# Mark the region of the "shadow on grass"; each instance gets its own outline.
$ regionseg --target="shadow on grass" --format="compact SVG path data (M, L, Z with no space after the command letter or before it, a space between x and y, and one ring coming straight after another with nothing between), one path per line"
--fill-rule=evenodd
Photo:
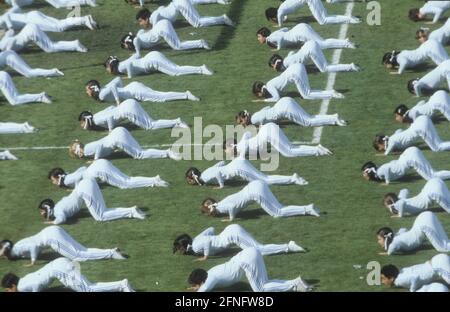
M215 51L226 49L234 35L236 28L228 26L223 26L221 32L213 46ZM230 19L236 24L234 25L238 25L243 11L244 6L248 1L234 1L230 4L230 8L227 14Z
M423 245L414 250L408 251L404 251L400 254L405 255L414 255L421 251L426 251L435 249L430 245Z
M268 215L260 208L256 209L246 210L240 212L237 217L241 219L247 219L245 220L253 219L257 219L261 216L266 215Z
M220 292L248 292L252 291L250 285L244 282L239 282L237 283L232 285L228 287L223 288L219 288L215 289L215 291Z

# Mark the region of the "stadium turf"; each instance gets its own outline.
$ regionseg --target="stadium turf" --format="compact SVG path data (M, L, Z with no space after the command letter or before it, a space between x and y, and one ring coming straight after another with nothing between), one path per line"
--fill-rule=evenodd
M318 291L384 291L384 287L366 285L367 262L393 263L401 267L423 262L437 253L430 247L407 255L393 256L379 256L380 249L376 242L375 231L382 226L390 226L395 230L413 225L414 217L392 220L381 204L383 194L408 187L415 195L426 182L414 175L388 186L363 181L360 171L361 164L369 160L382 164L399 156L376 156L371 144L374 134L381 132L388 134L403 126L394 122L392 113L397 104L414 105L418 100L406 91L406 81L422 76L432 68L424 66L415 72L408 71L401 76L391 75L380 65L383 53L395 49L413 49L419 45L414 38L415 31L420 25L407 20L407 11L418 2L381 0L381 26L369 26L365 21L368 11L364 3L356 2L353 14L364 18L364 23L349 26L349 38L360 46L357 50L344 49L340 63L358 62L364 70L359 73L341 73L337 75L336 89L346 95L345 100L331 100L329 113L338 113L349 122L349 127L325 127L321 143L336 153L330 157L281 158L277 174L291 174L296 172L309 181L309 186L272 186L272 190L282 203L303 205L313 202L323 213L322 218L300 217L275 219L265 214L254 204L235 220L262 243L284 243L292 240L309 249L308 253L271 256L265 258L269 276L278 279L291 279L299 275L316 285ZM119 247L131 257L125 261L95 261L82 263L82 271L91 281L108 281L128 278L133 286L139 291L183 291L189 286L186 281L189 273L196 267L208 269L229 259L237 250L210 259L205 262L194 262L195 257L172 255L172 241L178 234L187 233L193 236L213 225L218 233L226 226L219 219L202 216L198 207L205 196L220 199L241 189L243 184L228 185L222 190L186 185L183 174L190 165L203 169L213 165L215 161L135 160L117 156L112 162L126 174L154 176L158 174L171 184L169 188L122 190L111 187L101 188L108 207L125 207L137 205L150 214L146 220L124 220L112 222L96 222L86 213L64 227L76 240L89 247L106 248ZM264 18L264 8L280 4L275 0L234 0L229 6L215 5L197 6L203 15L220 15L226 12L238 27L212 27L197 29L180 20L175 25L181 39L206 39L214 49L210 51L172 51L164 43L159 50L179 65L206 65L215 71L215 76L170 77L163 74L155 74L133 78L161 91L190 91L201 98L201 102L142 103L153 118L169 119L180 117L192 126L194 117L202 117L204 124L233 125L235 113L245 108L253 113L266 105L252 102L251 86L254 80L266 81L277 75L266 64L272 52L268 47L257 44L255 31L263 26L272 26ZM78 39L90 49L88 54L74 53L46 54L34 48L20 54L31 66L45 68L57 67L66 74L61 78L26 78L13 74L13 78L20 93L49 92L55 103L13 107L0 98L0 121L28 122L41 130L35 134L0 136L0 148L66 146L75 138L87 143L105 136L107 132L88 132L81 129L77 120L79 113L85 109L97 112L109 105L91 100L84 92L84 82L94 78L105 84L113 78L101 65L110 54L125 59L130 53L120 49L119 40L125 33L139 29L134 18L137 10L121 1L103 0L97 8L82 8L81 14L92 14L101 27L98 31L80 30L50 35L51 39L68 40ZM44 227L37 210L38 202L48 197L58 200L69 192L56 188L46 178L48 171L55 166L71 171L87 163L69 158L67 149L45 150L11 150L21 161L0 161L0 239L8 238L14 241L35 234ZM132 135L143 145L167 144L176 141L169 130L144 131L132 128ZM289 18L286 27L307 20L324 38L337 37L340 25L321 26L309 18L309 11L304 9ZM35 270L54 258L54 254L47 254L34 268L25 268L26 260L11 262L0 260L0 274L12 271L21 276ZM292 141L311 141L313 130L288 124L283 129ZM427 149L423 152L436 169L450 169L449 153L433 153ZM52 16L63 18L69 11L52 9L41 0L29 9L38 9ZM313 89L324 89L328 75L311 71L310 79ZM319 111L320 101L304 101L294 94L306 111L314 114ZM447 121L441 121L436 126L442 139L450 139ZM331 13L344 13L346 4L326 5ZM448 230L450 217L440 212L437 216ZM157 1L146 5L152 10L168 1ZM245 282L230 290L250 290ZM285 56L289 50L284 48L280 53ZM326 54L330 60L332 51L328 50Z

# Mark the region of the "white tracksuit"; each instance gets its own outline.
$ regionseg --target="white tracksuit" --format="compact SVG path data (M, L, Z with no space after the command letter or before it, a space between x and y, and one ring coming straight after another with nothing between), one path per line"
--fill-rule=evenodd
M233 224L228 226L220 233L216 235L213 227L208 228L193 239L192 246L192 251L196 254L200 254L206 256L210 256L215 255L234 246L237 246L242 249L253 247L259 250L262 255L269 255L282 253L286 253L289 251L288 244L262 244L257 241L241 226L237 224Z
M53 214L54 214L55 219L53 223L57 225L65 223L70 218L77 214L81 209L83 202L84 202L93 218L97 221L111 221L126 218L134 218L137 213L136 208L107 208L101 191L98 185L94 179L83 179L75 188L70 195L64 197L55 205Z
M205 40L200 40L180 41L180 40L171 22L167 20L160 20L149 30L141 29L137 34L133 42L135 48L138 55L140 54L142 49L150 49L159 44L161 38L165 40L170 47L175 50L179 50L200 49L205 48Z
M450 150L450 141L442 141L438 134L434 125L430 117L422 115L416 118L410 126L409 128L405 130L399 129L388 139L387 146L385 153L386 156L394 150L400 150L411 145L419 138L423 139L433 152L437 152L442 151L446 151Z
M77 5L83 6L87 5L91 6L95 6L95 4L96 0L44 0L51 5L56 8L64 8L71 7ZM6 3L12 6L24 7L32 4L34 0L5 0Z
M448 18L444 25L437 29L433 31L429 34L429 39L434 39L441 43L442 45L447 44L450 38L450 18Z
M20 29L24 28L28 24L34 24L38 26L42 31L47 32L63 32L69 29L80 26L84 26L88 27L89 19L87 16L81 17L71 17L63 19L59 19L48 16L39 11L31 11L23 13L19 11L11 11L11 10L0 16L0 28L15 29Z
M60 282L66 287L78 292L121 292L125 290L127 286L127 281L125 280L114 282L109 282L93 283L89 281L82 275L74 262L66 258L59 258L54 260L35 272L28 274L20 279L16 289L20 292L39 292L47 289L54 280L58 280Z
M118 127L113 130L105 137L99 140L86 144L84 148L84 156L93 157L95 160L109 156L116 150L120 150L135 159L169 158L169 150L143 149L128 131L122 127Z
M344 72L355 71L356 67L352 64L341 64L329 65L326 59L321 46L317 41L310 40L305 43L300 50L296 52L292 51L284 58L283 63L284 67L287 68L293 64L298 63L306 64L310 60L312 60L318 69L322 72Z
M265 86L272 97L264 100L267 102L277 102L280 98L280 93L290 84L294 84L302 97L309 100L330 99L336 97L337 92L334 90L311 90L307 73L306 69L304 65L300 63L293 64L278 76L267 82Z
M30 128L27 123L23 123L5 122L0 122L0 134L4 134L23 133L32 133L34 132L33 128Z
M93 123L98 126L107 127L111 132L122 120L128 121L141 128L148 130L171 128L175 127L181 124L182 122L179 118L171 120L153 120L135 99L129 99L124 101L119 106L110 106L103 110L94 114L93 117Z
M118 71L123 74L127 74L129 78L139 75L151 73L156 72L161 72L171 76L177 76L195 74L203 74L203 70L201 66L180 66L176 64L171 61L160 52L156 51L152 51L143 57L139 57L137 54L133 54L130 58L119 63L118 67Z
M151 25L155 25L159 20L168 20L172 23L176 21L179 14L183 16L189 24L196 28L200 27L204 27L216 25L224 25L228 22L224 15L220 16L214 17L201 16L194 6L191 0L174 0L166 6L161 6L156 10L152 14L150 18Z
M445 254L438 254L428 261L424 263L408 267L401 269L399 274L394 282L395 286L409 289L412 292L416 291L425 285L435 282L444 282L450 285L450 256Z
M229 215L230 220L234 220L241 210L243 210L253 202L258 203L264 211L274 218L295 216L302 215L310 215L313 210L313 204L302 206L293 205L283 206L275 197L268 186L264 181L257 180L251 182L239 192L228 196L219 202L218 201L216 209L220 213Z
M421 247L427 239L438 252L450 252L450 241L442 225L439 221L435 214L429 211L426 211L419 214L410 230L402 229L394 236L392 241L387 250L388 255L404 252L413 251Z
M269 123L262 125L259 129L258 134L252 137L252 132L245 132L238 144L236 145L237 153L244 158L246 154L255 155L259 152L260 153L266 152L268 147L268 143L270 143L271 147L276 149L280 154L286 157L318 156L323 155L320 148L316 146L301 145L297 146L292 144L279 126L273 123Z
M272 107L268 106L251 115L251 123L255 125L262 125L271 122L275 122L281 120L288 120L294 122L299 125L307 127L313 127L329 125L336 125L339 120L339 116L337 114L331 115L309 115L293 98L287 97L283 97Z
M353 44L347 39L343 40L339 39L323 39L310 25L303 23L299 23L291 29L285 28L272 32L270 36L266 38L268 42L276 46L279 50L284 47L291 45L296 45L300 43L312 40L318 42L322 49L331 49L352 48Z
M450 1L429 1L423 5L419 10L420 14L425 15L433 15L433 19L432 23L437 23L441 17L445 12L446 11L450 9Z
M246 181L262 180L271 185L289 185L298 183L298 178L295 174L291 176L273 175L266 175L259 171L246 159L239 157L227 164L223 161L218 163L202 172L200 179L207 184L218 183L222 189L224 186L224 182L232 179L238 177Z
M432 284L425 285L420 288L421 289L416 290L416 292L449 292L449 288L443 284L441 283L430 283Z
M108 84L101 88L99 95L100 101L115 101L120 104L121 100L131 99L135 99L139 101L148 102L163 102L179 100L188 100L187 92L163 92L154 90L140 82L132 82L125 86L123 86L123 80L119 77L117 77Z
M286 0L279 6L277 16L278 24L281 28L283 22L288 15L307 5L309 8L313 16L320 25L330 24L351 23L359 23L360 21L358 18L350 16L340 15L329 15L326 9L320 0Z
M24 76L28 78L35 77L46 77L61 76L57 69L49 69L31 68L16 52L12 50L0 52L0 69L4 68L4 67L8 66L17 72Z
M420 45L420 47L414 50L404 50L399 53L396 58L399 65L398 73L401 74L407 69L412 68L424 63L429 59L435 64L438 65L445 61L449 59L448 53L440 42L431 38L427 40L427 41Z
M12 157L16 157L7 151L2 151L4 152L0 152L0 160L14 160L16 159Z
M435 112L440 112L446 119L450 121L450 97L448 93L443 90L439 90L434 93L427 101L421 101L409 110L406 115L413 120L414 120L419 116L423 115L427 116L432 117Z
M400 191L398 196L399 200L394 203L394 208L398 211L398 215L402 217L406 215L417 215L431 207L435 203L449 213L450 213L450 193L444 181L438 178L434 178L427 181L427 182L418 195L408 198L409 194L408 189L403 189Z
M420 176L426 180L429 180L433 178L439 178L443 180L450 179L450 171L446 170L436 171L432 168L430 164L421 151L416 147L409 147L401 154L398 160L394 160L387 163L381 166L377 170L377 175L388 183L392 181L397 180L401 178L406 174L409 169L414 169Z
M26 48L32 42L44 51L48 53L72 51L85 52L84 48L78 40L70 41L52 41L36 24L27 24L16 36L12 29L8 30L0 40L0 50L9 50L20 51Z
M198 292L208 292L217 287L227 287L237 283L245 276L254 292L282 292L294 290L296 284L296 280L269 280L263 258L260 252L254 248L247 248L240 252L225 263L214 267L209 270L206 280L199 289Z
M103 183L122 189L128 189L146 187L152 187L160 185L163 181L158 177L143 177L139 176L133 177L128 176L122 172L110 162L104 159L97 159L88 167L81 167L74 172L64 176L64 185L68 187L74 188L78 183L84 179L95 179Z
M415 83L414 88L416 95L420 96L422 89L426 89L431 90L438 88L442 81L446 81L450 90L450 59L443 62L430 72L424 76Z
M35 235L21 240L14 244L11 250L11 256L14 258L30 258L33 263L38 259L40 252L44 249L49 248L60 255L74 261L81 261L107 259L111 259L114 253L116 253L116 249L107 249L87 248L76 241L62 228L58 226L50 226L45 228Z
M20 94L16 88L12 79L10 75L6 72L0 70L0 90L5 98L10 104L14 106L21 105L29 103L37 103L43 102L45 96L44 92L37 94Z

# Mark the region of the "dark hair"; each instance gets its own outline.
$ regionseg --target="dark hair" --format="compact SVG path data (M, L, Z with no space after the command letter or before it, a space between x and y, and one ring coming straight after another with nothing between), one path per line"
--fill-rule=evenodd
M203 284L206 280L208 276L208 272L203 269L196 269L192 271L188 278L188 283L191 285L199 285Z
M383 200L383 205L388 206L391 213L396 215L399 214L399 211L395 208L393 206L399 199L397 195L394 193L388 193L384 195Z
M105 62L104 65L105 68L109 68L112 74L117 75L119 74L118 65L119 67L120 60L115 56L109 56Z
M391 264L387 265L386 265L381 268L381 274L388 278L392 278L396 279L399 274L399 269L395 266Z
M146 8L144 8L139 11L138 12L136 15L136 20L143 19L145 20L150 18L151 14L151 12Z
M17 286L19 281L19 277L16 275L12 273L8 273L4 275L2 279L1 284L3 288L12 288L13 286Z
M389 64L395 67L399 67L399 63L397 61L397 56L402 52L396 51L391 51L393 52L389 52L385 53L382 59L382 64L385 65Z
M416 38L417 40L421 38L420 37L427 34L427 31L423 29L419 29L418 31L417 29L415 36L416 34Z
M380 151L379 149L379 145L382 144L384 145L386 138L386 136L385 135L380 133L381 134L376 134L375 139L373 141L373 146L375 150Z
M39 206L38 207L39 210L45 210L45 214L43 215L46 220L50 220L51 219L53 215L53 211L55 204L53 200L48 198L40 202Z
M264 83L260 81L257 81L253 83L252 89L252 93L255 95L257 95L257 93L259 93L263 91Z
M53 177L57 177L63 175L67 174L66 173L62 168L54 168L50 170L48 174L48 179L51 179Z
M405 104L401 104L397 106L394 112L394 114L397 114L403 117L404 117L406 113L407 113L409 109L408 108Z
M86 84L86 85L90 90L94 91L94 94L92 96L95 100L99 100L99 97L101 85L100 85L99 81L95 80L89 80Z
M377 167L372 161L368 161L362 166L361 171L364 172L369 169L374 169L374 171L370 171L367 173L369 177L369 180L374 181L379 181L381 180L376 173Z
M241 111L235 116L235 120L238 121L238 119L242 119L247 118L246 121L246 125L252 124L251 123L251 114L247 111Z
M188 183L189 184L193 184L192 182L194 179L195 183L194 185L198 184L203 185L204 183L201 179L201 171L194 167L191 167L186 171L185 176L186 179ZM194 174L197 178L197 179L194 178Z
M275 65L275 69L279 72L280 72L286 69L285 68L283 63L283 59L279 54L275 54L271 56L268 63L269 67L273 68L274 64Z
M382 236L385 240L385 249L387 250L389 246L392 242L394 238L394 233L392 229L388 227L382 227L384 228L380 228L376 233L378 236Z
M121 44L121 48L126 49L131 51L135 51L134 40L135 37L131 32L126 35L122 37L120 42Z
M84 121L85 123L84 129L92 129L94 125L93 116L94 115L90 112L88 111L84 111L82 112L81 112L78 118L78 121Z
M188 246L188 245L192 245L192 238L187 234L182 234L175 239L173 245L173 253L175 253L180 250L183 250L183 254L185 255L189 253Z
M415 22L417 22L421 20L421 18L419 18L420 10L418 8L414 8L409 10L408 15L409 19Z
M87 117L91 117L94 115L90 112L88 111L85 111L81 112L78 118L78 121L84 121Z
M12 241L8 240L4 240L0 241L0 249L3 249L3 255L7 257L8 260L10 260L12 259L11 255L11 251L14 245ZM5 245L10 245L6 248L5 249Z
M412 79L408 81L407 86L408 91L413 94L415 94L414 83L414 82L419 80L417 77L416 79Z
M217 204L217 201L214 199L210 197L209 197L204 200L203 201L200 208L201 208L201 213L204 214L212 216L215 216L219 213L216 211L211 211L208 206L213 204Z
M264 27L263 27L259 29L256 34L259 35L260 35L266 38L269 36L270 36L271 32L268 28Z
M271 7L265 10L265 16L268 21L269 21L273 20L278 21L277 15L278 13L278 9L273 7Z

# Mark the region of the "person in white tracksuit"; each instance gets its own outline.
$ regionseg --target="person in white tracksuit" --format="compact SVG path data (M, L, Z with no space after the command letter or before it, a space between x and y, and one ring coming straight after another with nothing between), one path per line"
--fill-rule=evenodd
M401 150L411 145L420 138L424 140L431 150L435 152L446 151L450 150L450 141L442 141L439 136L433 123L430 117L423 115L415 119L408 129L405 130L401 129L396 130L394 134L390 136L379 134L376 137L373 144L375 149L380 152L384 152L385 156L396 150Z
M0 242L0 255L4 256L9 260L31 258L30 265L34 265L39 257L40 253L45 249L50 249L62 256L75 261L82 261L106 259L111 259L122 260L127 258L121 254L118 248L110 249L86 248L75 240L62 228L58 226L50 226L45 228L35 235L22 239L15 243L8 240L4 240Z
M320 25L333 24L356 24L361 22L360 19L352 16L340 15L329 15L326 9L320 0L286 0L277 8L268 8L265 13L267 20L277 23L280 28L285 20L287 20L287 16L292 13L300 9L305 6L308 6L313 16Z
M10 105L16 106L31 103L50 103L52 102L49 96L44 92L37 94L20 94L16 88L12 79L10 75L6 72L0 70L0 91L6 99Z
M177 237L173 244L173 253L179 252L184 255L202 255L203 257L196 260L201 261L207 260L208 256L213 256L237 245L241 249L253 247L259 250L263 256L291 252L301 252L305 250L292 241L286 244L262 244L257 241L241 226L237 224L230 224L222 232L216 235L214 227L210 227L199 234L193 239L187 234L183 234Z
M67 173L61 168L54 168L49 172L48 177L54 185L62 187L74 188L80 181L87 178L94 179L102 183L122 189L129 189L145 187L167 187L168 183L161 179L159 175L154 177L144 177L140 176L130 177L122 172L109 161L104 159L98 159L87 167L81 167L71 173Z
M358 71L361 69L353 63L349 64L336 64L330 65L327 61L323 52L323 51L318 42L310 40L303 45L301 49L296 52L292 50L284 59L280 56L276 54L272 56L269 62L269 66L278 71L279 66L278 63L281 59L281 64L283 69L288 68L292 65L297 63L306 64L311 60L319 70L321 73L328 72L345 72Z
M84 53L88 51L87 48L82 45L79 40L69 41L52 41L36 24L27 24L16 36L13 29L7 31L0 40L0 50L13 50L17 52L24 50L32 42L46 53L65 52L80 52Z
M270 280L268 277L263 257L257 249L252 247L243 250L229 260L225 263L216 266L207 271L200 269L196 269L192 271L188 279L189 284L193 287L189 289L200 292L209 292L216 288L220 288L227 287L240 282L245 275L253 292L285 292L290 291L307 292L312 290L312 286L308 285L299 277L292 280Z
M418 291L423 286L428 285L431 283L442 283L450 284L450 256L445 254L439 254L424 263L404 268L400 270L394 265L387 265L381 268L381 280L384 285L393 287L394 286L408 289L412 292Z
M48 3L55 8L63 8L72 7L77 5L84 6L88 6L95 7L96 5L96 0L44 0ZM34 0L5 0L5 4L6 3L14 7L21 7L28 6L32 4Z
M389 209L393 216L402 217L408 215L417 215L426 210L432 207L435 202L436 204L450 214L450 193L444 181L438 178L434 178L427 181L427 182L420 192L420 193L413 197L409 197L409 189L404 189L400 190L399 194L389 193L385 195L383 200L385 207Z
M303 98L309 100L322 100L336 98L340 99L344 98L344 95L334 90L312 90L309 83L309 80L305 66L300 63L293 64L278 76L269 81L265 84L257 80L253 85L252 90L254 95L260 98L266 98L258 101L272 102L276 102L281 98L280 93L290 84L294 84L302 97Z
M63 19L57 19L46 15L39 11L22 12L19 8L14 8L9 10L0 16L0 28L13 29L19 30L23 28L28 24L36 24L43 32L63 32L70 29L81 26L84 26L92 30L96 29L96 24L91 15L79 17L70 17Z
M0 134L24 133L32 133L37 131L37 129L29 124L28 122L23 123L5 122L0 122Z
M48 77L63 76L64 74L56 68L52 69L31 68L15 51L10 50L6 51L0 52L0 69L2 69L7 66L8 66L20 74L28 78L35 77Z
M383 57L383 64L386 68L390 69L394 69L398 68L397 74L401 74L407 69L415 68L416 67L427 62L429 58L435 65L439 65L443 62L449 59L448 53L447 52L441 43L434 39L429 39L421 44L420 47L414 50L403 50L399 52L395 51L386 53Z
M184 100L199 101L199 98L195 97L190 91L182 92L163 92L154 90L140 82L132 82L125 86L123 84L121 77L117 77L102 88L100 84L97 80L91 80L86 83L85 90L90 97L98 101L111 102L115 101L117 105L120 105L121 101L129 99L135 99L144 102L164 102L180 100Z
M201 16L197 10L194 6L193 0L173 0L166 6L161 6L152 13L144 8L142 13L147 19L148 17L150 23L154 25L161 20L167 20L173 23L176 21L179 15L182 15L189 24L196 28L203 27L218 25L224 25L233 26L233 22L229 18L227 15L217 16Z
M346 126L347 124L345 120L339 118L339 114L327 115L309 115L293 98L287 97L283 97L272 107L268 106L263 108L259 111L252 114L245 110L238 113L235 118L236 122L244 126L253 125L263 125L267 123L280 121L281 120L288 120L305 127L314 127L330 125Z
M435 292L433 293L440 292L449 292L449 288L443 284L441 283L435 283L437 282L426 285L423 286L417 290L415 291L418 292Z
M65 223L71 218L81 211L83 203L86 205L92 217L97 221L111 221L121 219L129 218L144 219L146 215L135 206L128 208L107 208L101 191L96 181L88 178L83 180L77 184L75 188L70 195L64 197L56 204L50 199L43 200L39 205L39 213L45 219L47 224L52 224L57 225Z
M421 29L416 32L416 38L417 38L422 41L432 39L434 39L444 45L449 43L450 37L450 18L448 18L446 22L441 27L436 29L431 32L427 30Z
M136 36L129 34L121 39L121 45L122 47L131 51L135 51L140 56L142 49L150 49L158 45L162 39L174 50L208 49L210 49L206 41L202 39L198 40L193 40L181 41L173 26L169 20L161 20L148 30L142 29L137 32Z
M294 184L301 185L306 185L309 183L297 174L296 173L291 176L279 175L266 175L259 171L246 159L241 157L237 157L227 164L223 161L220 162L209 168L208 168L201 173L197 168L191 167L186 173L186 182L191 185L218 184L220 188L223 188L225 181L238 177L245 181L250 181L261 180L270 185L290 185Z
M357 47L348 39L323 39L309 24L301 23L295 26L291 29L287 28L283 28L272 33L268 28L264 27L257 31L257 40L262 44L266 44L271 47L279 50L284 47L296 45L312 40L317 42L322 49L336 49L349 48L354 49Z
M195 5L200 4L198 5L207 4L229 4L231 0L190 0L192 4L193 3ZM138 6L143 7L145 2L145 0L126 0L127 3L135 5L140 5Z
M240 212L250 205L253 202L257 202L266 213L275 218L307 215L319 217L319 212L314 208L314 204L311 204L302 206L294 205L284 206L278 201L271 191L268 185L264 181L256 180L257 181L252 181L240 191L234 194L230 195L218 202L212 198L208 198L203 201L201 208L202 213L213 217L224 214L228 214L229 218L222 221L232 222Z
M420 176L426 180L429 180L433 178L439 178L443 180L447 180L450 179L450 170L435 171L429 162L418 148L413 146L406 149L397 160L393 160L383 165L378 168L373 162L368 162L364 164L361 170L365 179L372 181L379 181L385 180L386 184L399 179L406 175L407 171L410 169L414 169Z
M122 151L134 159L146 159L165 158L169 158L180 161L181 157L179 154L172 152L169 148L168 150L148 149L143 149L129 132L129 131L122 127L118 127L113 130L105 137L96 141L83 145L80 141L76 140L69 146L69 154L74 158L92 158L95 160L107 157L114 153L115 149Z
M2 279L2 286L8 292L40 292L48 289L52 282L57 280L66 287L77 292L134 292L127 279L114 282L103 282L93 283L88 280L80 272L79 266L74 262L66 258L57 258L35 272L28 274L21 278L12 273L6 274Z
M332 155L331 151L321 145L314 146L302 145L297 146L291 143L279 126L274 123L268 123L261 126L257 134L253 137L251 132L245 132L240 141L235 145L231 146L225 146L227 152L233 151L233 155L239 155L244 158L246 154L257 155L258 151L261 154L267 151L268 143L282 155L286 157L322 156L327 155Z
M18 158L12 154L9 150L4 150L6 151L1 151L0 154L0 160L18 160Z
M421 96L425 92L431 92L439 87L441 83L445 81L450 90L450 59L443 62L430 72L421 78L419 79L413 79L408 82L408 90L413 94L417 96Z
M413 107L410 110L406 105L402 104L397 107L394 114L397 121L404 123L411 122L420 116L424 115L425 116L432 117L437 112L441 113L449 122L450 120L450 96L447 92L443 90L439 90L434 93L427 101L424 100L419 102Z
M387 255L391 255L395 254L408 252L416 250L425 244L425 241L428 240L437 252L450 252L450 241L442 225L434 213L429 211L426 211L419 214L415 220L411 229L402 228L395 235L391 228L382 228L377 231L377 240L379 245L385 250Z
M428 1L420 8L414 8L409 10L409 18L414 22L425 20L430 15L434 16L431 23L437 23L442 16L446 11L450 9L450 1Z
M141 128L148 130L164 129L177 127L182 128L188 128L188 126L179 118L171 120L153 120L135 99L129 99L124 101L119 106L110 106L103 110L94 114L88 111L84 111L80 114L78 119L82 128L89 130L98 127L104 127L111 131L122 121L127 121Z
M206 65L198 66L179 66L171 61L160 52L156 51L152 51L143 57L139 57L138 55L134 54L129 58L121 62L116 56L110 56L105 63L105 67L108 72L115 75L126 74L130 78L139 75L150 74L156 72L161 72L170 76L177 76L197 74L208 75L213 75L212 71L207 68Z

